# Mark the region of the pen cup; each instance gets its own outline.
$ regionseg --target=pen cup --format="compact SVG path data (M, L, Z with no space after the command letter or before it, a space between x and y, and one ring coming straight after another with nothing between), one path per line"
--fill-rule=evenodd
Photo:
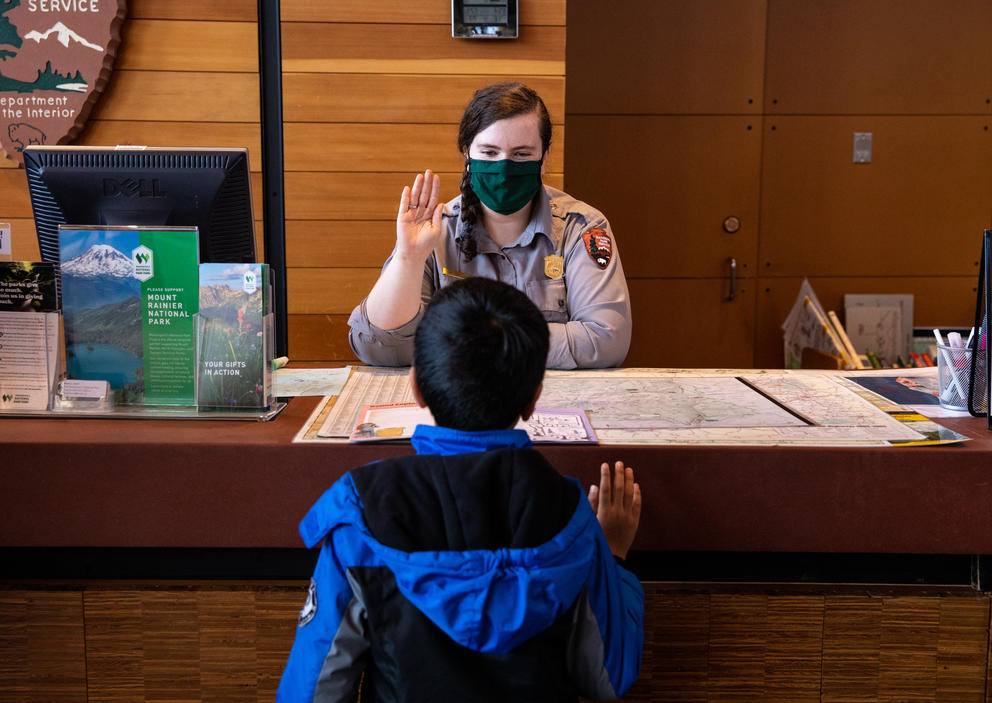
M937 344L937 361L939 388L939 402L942 407L952 410L967 411L968 407L969 387L972 352L971 348L955 347L947 345Z

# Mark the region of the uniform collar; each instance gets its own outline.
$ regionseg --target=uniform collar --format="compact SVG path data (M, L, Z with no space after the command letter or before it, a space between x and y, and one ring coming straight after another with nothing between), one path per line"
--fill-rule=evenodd
M542 185L537 196L537 201L532 210L530 219L525 229L514 243L509 244L506 248L517 246L522 247L527 247L531 245L535 237L542 234L552 241L552 217L550 197L546 187ZM476 231L485 234L477 239L478 253L498 253L500 249L490 237L481 222L476 225ZM458 225L459 229L464 226L459 218Z
M465 453L486 451L504 448L517 448L528 449L533 447L527 431L514 429L483 431L476 432L462 431L444 427L428 425L418 425L410 440L417 454L451 455Z

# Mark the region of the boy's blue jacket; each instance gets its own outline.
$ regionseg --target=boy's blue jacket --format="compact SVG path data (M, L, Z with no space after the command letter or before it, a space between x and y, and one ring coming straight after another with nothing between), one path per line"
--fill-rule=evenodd
M562 477L531 447L526 433L517 430L471 433L421 426L412 440L419 454L376 463L347 473L318 500L299 526L308 548L324 542L276 700L281 701L354 701L361 681L362 701L550 700L575 701L577 696L600 699L620 697L638 677L643 639L643 592L636 578L617 564L579 483Z

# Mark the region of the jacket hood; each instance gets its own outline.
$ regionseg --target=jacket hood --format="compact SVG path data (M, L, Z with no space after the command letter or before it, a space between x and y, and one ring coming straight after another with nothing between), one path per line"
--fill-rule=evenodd
M609 547L587 500L581 499L566 526L549 541L536 547L492 550L408 552L384 546L373 537L363 519L361 501L350 474L345 476L322 496L300 524L301 536L309 548L323 540L342 568L385 566L391 571L402 594L454 641L478 652L505 653L547 628L569 608Z

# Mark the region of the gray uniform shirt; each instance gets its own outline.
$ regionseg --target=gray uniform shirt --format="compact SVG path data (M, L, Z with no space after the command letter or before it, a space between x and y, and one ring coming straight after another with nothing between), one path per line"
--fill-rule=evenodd
M631 334L631 316L628 289L609 223L600 212L560 191L544 185L526 229L515 242L503 247L496 245L479 222L473 228L478 254L468 261L455 245L463 224L460 218L460 196L448 203L443 221L448 233L425 263L420 310L411 321L394 330L384 330L369 323L364 299L349 317L349 341L356 355L367 365L404 366L412 364L414 335L425 308L435 291L462 276L481 276L505 282L524 292L540 309L549 323L550 347L546 367L560 369L613 367L622 363L628 351Z

